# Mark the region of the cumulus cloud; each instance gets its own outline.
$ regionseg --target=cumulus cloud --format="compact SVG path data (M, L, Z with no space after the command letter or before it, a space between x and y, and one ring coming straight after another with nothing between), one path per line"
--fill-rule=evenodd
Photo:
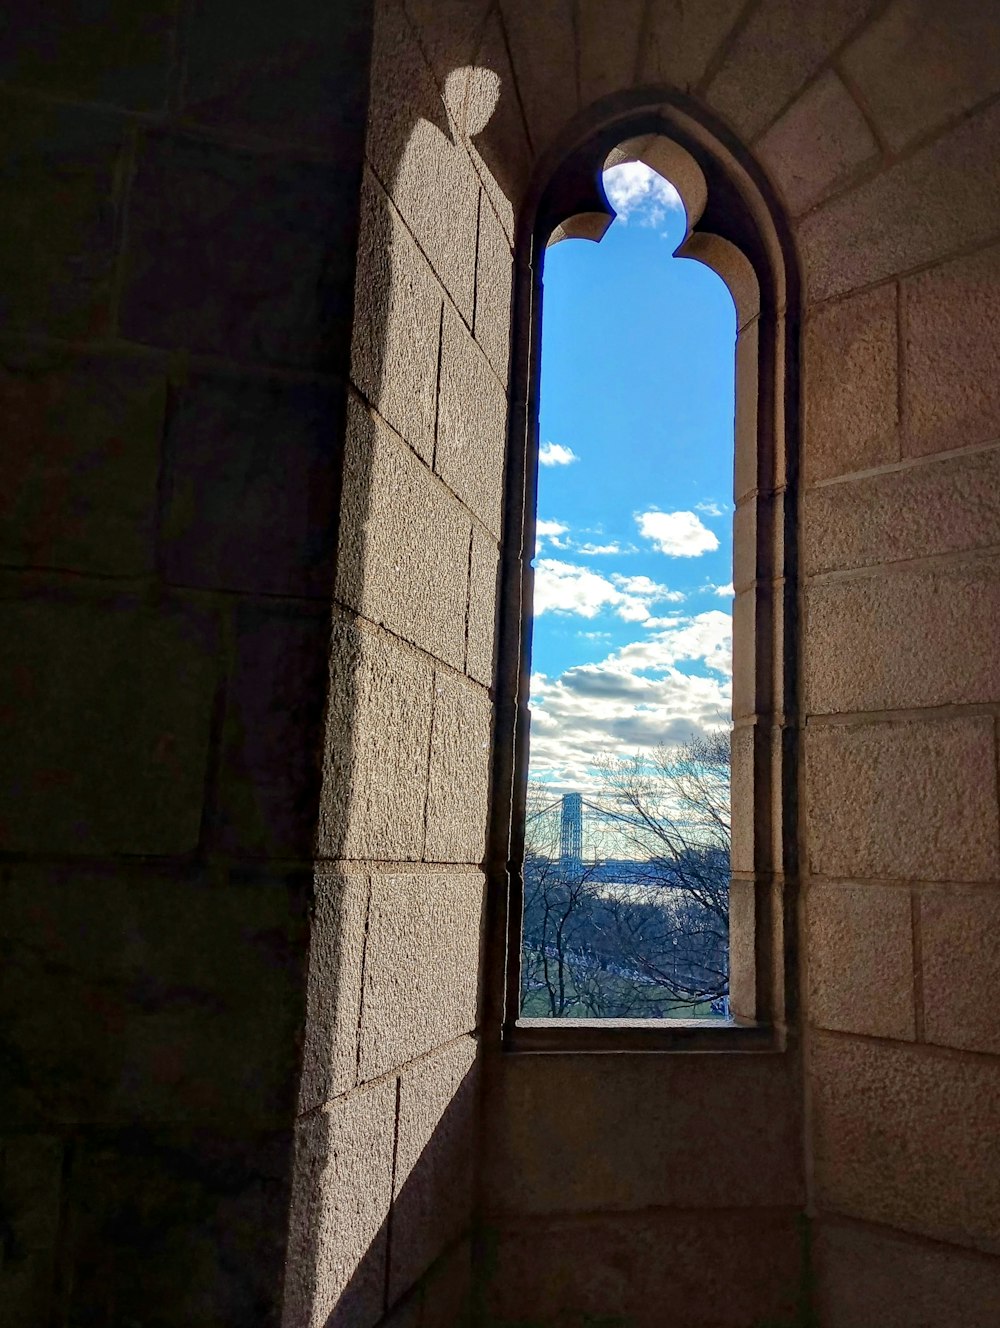
M698 732L705 732L725 724L731 707L731 619L727 613L716 610L676 619L662 629L614 651L599 663L576 666L555 679L539 674L532 678L531 776L577 788L595 787L594 756L601 752L650 754L658 744L682 741Z
M648 598L655 602L683 602L686 596L684 591L672 590L665 586L654 582L651 578L643 575L630 576L612 572L611 580L619 589L627 593Z
M563 537L569 532L569 527L565 523L555 520L537 519L536 524L536 547L541 548L546 542L554 548L561 549L568 547L568 543Z
M539 463L544 466L563 466L571 464L579 460L578 456L569 448L553 442L545 442L539 450Z
M691 511L680 511L669 513L652 510L634 515L641 534L653 543L660 552L668 556L679 557L693 557L718 549L720 539Z
M714 594L719 597L726 598L732 598L735 594L733 582L730 582L723 585L718 585L714 587Z
M699 661L707 668L727 678L732 674L732 616L722 610L714 609L689 617L679 616L654 634L622 647L609 656L605 665L625 671L665 672L685 661Z
M578 546L578 552L583 555L594 556L612 555L633 552L632 548L624 548L618 543L613 541L605 544L596 544L588 542Z
M683 203L676 189L661 176L640 161L615 166L604 172L603 180L606 193L620 220L626 225L632 217L641 225L656 228L661 226L669 212L683 211Z
M706 500L695 504L695 510L703 513L710 517L719 517L725 515L729 509L722 503L712 500Z
M537 562L535 573L534 614L540 616L548 611L593 618L605 610L612 611L625 621L644 622L651 617L651 605L676 599L680 594L643 576L629 577L614 573L607 577L586 567L551 558L542 558Z

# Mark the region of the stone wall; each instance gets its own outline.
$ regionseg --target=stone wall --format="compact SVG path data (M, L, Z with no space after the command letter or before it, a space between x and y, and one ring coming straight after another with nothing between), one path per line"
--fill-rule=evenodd
M466 133L492 111L493 87L471 83L466 69L480 40L481 14L453 5L446 30L420 38L399 0L381 0L376 9L336 583L326 755L318 837L319 878L290 1253L285 1325L455 1325L469 1304L479 1096L479 984L492 706L493 638L504 458L513 212Z
M1000 1290L997 1130L997 793L998 295L997 12L979 0L544 0L378 0L373 47L366 4L191 5L117 3L103 25L26 8L0 39L0 295L3 410L0 815L2 889L4 1308L16 1324L272 1324L412 1328L455 1328L473 1291L487 1322L617 1314L639 1325L740 1328L801 1313L805 1206L823 1328L992 1325ZM787 210L805 280L800 548L802 1038L786 1054L482 1054L477 1036L495 593L506 411L512 238L533 168L543 174L566 128L652 86L688 97L754 152ZM478 1210L480 1260L472 1278L469 1235Z
M280 1310L306 979L348 358L371 31L366 4L124 3L25 7L8 15L0 43L0 411L0 564L0 854L3 1241L0 1320L18 1328L66 1324L221 1325L277 1324Z
M1000 682L996 666L999 394L997 181L998 16L994 5L913 0L691 5L681 0L607 6L595 0L546 4L499 0L521 108L534 154L544 155L577 116L602 99L610 115L634 89L665 84L701 103L755 153L785 203L801 258L805 295L798 642L804 729L800 806L804 900L801 935L807 1171L821 1322L831 1325L987 1323L1000 1299L996 1121L1000 1067L992 991L997 971L997 731ZM501 1299L510 1313L575 1298L586 1312L612 1313L629 1304L635 1323L660 1322L650 1299L672 1294L683 1322L748 1324L753 1316L736 1298L711 1311L712 1277L694 1281L637 1251L680 1224L669 1211L634 1218L626 1210L693 1203L702 1221L713 1200L709 1173L695 1196L660 1158L685 1127L693 1155L704 1123L691 1124L689 1096L670 1092L671 1066L644 1071L659 1102L651 1118L638 1106L624 1058L608 1076L588 1058L508 1064L490 1203L514 1215ZM616 1100L638 1175L629 1185L604 1170L608 1134L567 1128L568 1101L602 1122ZM713 1152L733 1177L757 1110L774 1112L772 1086L741 1095ZM743 1069L706 1069L706 1114ZM588 1186L566 1181L582 1165L606 1179ZM739 1206L772 1201L734 1184ZM529 1131L541 1128L548 1144L539 1158ZM566 1132L580 1147L557 1148ZM555 1076L562 1092L540 1089Z

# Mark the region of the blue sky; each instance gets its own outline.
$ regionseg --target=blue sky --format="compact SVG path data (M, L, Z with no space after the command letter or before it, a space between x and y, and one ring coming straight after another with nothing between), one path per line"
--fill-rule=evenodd
M731 552L735 312L729 291L715 274L697 262L672 257L686 230L681 202L669 184L637 162L606 172L605 187L618 216L600 244L567 240L547 250L544 269L538 529L532 671L531 776L561 790L592 787L595 754L631 755L729 721L731 661Z

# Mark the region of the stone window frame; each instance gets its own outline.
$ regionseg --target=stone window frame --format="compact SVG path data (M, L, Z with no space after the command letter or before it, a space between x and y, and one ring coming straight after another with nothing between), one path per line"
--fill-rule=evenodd
M761 170L731 134L687 98L640 92L612 98L581 116L539 162L520 213L515 241L509 415L498 602L494 742L487 858L487 917L482 1029L485 1043L509 1051L735 1051L784 1049L796 1019L795 955L799 848L796 810L798 769L797 553L800 303L799 267L781 207ZM545 247L564 238L600 239L614 219L600 180L604 167L639 159L671 180L685 203L689 231L677 253L707 264L727 283L737 309L733 562L733 793L730 910L730 1020L520 1019L520 978L525 798L527 789L529 660L539 441L538 416L541 319L541 270Z

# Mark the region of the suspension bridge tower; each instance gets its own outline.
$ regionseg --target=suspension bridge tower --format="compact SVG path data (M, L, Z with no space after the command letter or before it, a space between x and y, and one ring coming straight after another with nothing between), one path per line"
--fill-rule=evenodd
M579 869L582 861L582 795L578 793L569 793L562 796L561 803L560 832L560 866L566 869Z

